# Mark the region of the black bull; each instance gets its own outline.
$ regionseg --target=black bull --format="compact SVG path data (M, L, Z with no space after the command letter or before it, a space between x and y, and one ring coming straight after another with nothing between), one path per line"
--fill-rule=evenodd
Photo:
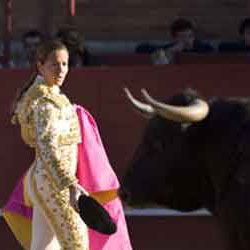
M206 207L212 214L216 216L228 240L228 249L239 250L250 250L250 98L221 98L213 97L207 101L208 109L202 117L188 121L187 117L178 118L174 117L175 121L168 119L174 116L170 114L164 114L162 103L157 102L144 92L144 97L147 103L142 103L133 98L127 89L127 94L131 102L142 114L152 116L148 123L143 135L142 141L135 152L128 170L123 179L120 191L121 198L131 206L144 206L152 203L182 211L190 211ZM192 104L199 96L193 91L188 90L179 95L174 96L165 102L172 105L185 106Z

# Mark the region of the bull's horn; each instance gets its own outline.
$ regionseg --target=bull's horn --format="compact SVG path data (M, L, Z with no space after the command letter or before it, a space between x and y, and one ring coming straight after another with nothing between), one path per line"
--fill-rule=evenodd
M143 103L144 102L141 102L134 98L128 88L124 88L124 90L126 94L127 97L136 109L137 110L144 116L148 117L146 118L151 118L155 113L155 111L153 107L151 105Z
M172 120L178 122L197 122L203 120L207 115L209 111L209 107L207 103L204 101L200 99L196 99L191 105L187 106L176 106L170 105L160 102L157 101L151 97L145 89L142 89L141 91L146 101L154 108L156 113L167 119Z

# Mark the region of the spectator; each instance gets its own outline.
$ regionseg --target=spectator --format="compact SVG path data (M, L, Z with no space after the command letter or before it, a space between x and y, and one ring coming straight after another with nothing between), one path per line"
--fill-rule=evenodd
M213 51L213 48L207 43L201 41L196 38L195 29L193 25L190 21L183 18L179 18L172 23L170 30L171 37L173 41L169 44L161 46L155 46L155 48L149 45L144 44L143 46L137 48L137 52L147 51L152 54L152 58L155 64L165 64L173 62L175 57L176 53L185 52L190 52L205 53Z
M70 57L69 59L69 63L70 67L78 67L87 66L95 64L93 57L84 45L84 41L83 37L78 30L74 27L68 26L70 27L66 27L60 28L56 35L56 38L60 39L66 46L68 49Z
M34 64L35 60L35 52L38 46L43 42L44 38L43 34L39 31L35 29L33 29L24 33L22 37L22 41L23 47L25 51L25 56L23 59L22 66L25 67L29 67Z
M250 52L250 17L248 17L244 19L240 23L238 31L240 38L240 40L236 42L222 42L219 46L218 48L219 52L240 52L238 53L245 52Z

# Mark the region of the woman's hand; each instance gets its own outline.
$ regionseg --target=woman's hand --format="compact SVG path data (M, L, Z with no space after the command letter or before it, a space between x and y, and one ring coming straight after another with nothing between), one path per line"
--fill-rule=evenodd
M165 50L161 49L158 50L152 54L152 59L154 64L169 64L170 61L167 54L166 54Z
M80 185L78 183L76 184L71 185L69 189L70 191L70 203L73 208L78 212L79 212L78 201L80 195L83 194L87 195L87 196L89 195L87 191Z

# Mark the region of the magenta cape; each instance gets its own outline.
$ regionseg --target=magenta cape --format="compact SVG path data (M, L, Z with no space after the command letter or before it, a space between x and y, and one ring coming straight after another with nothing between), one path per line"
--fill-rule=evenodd
M104 235L90 229L89 232L90 246L90 250L132 250L122 205L120 199L116 196L108 195L119 189L119 182L109 162L95 121L93 117L82 106L75 105L81 128L82 142L78 146L78 156L77 177L81 185L90 193L95 197L95 193L98 193L102 202L104 207L108 210L111 216L117 225L117 232L110 236ZM32 212L32 208L25 198L27 195L25 189L25 175L19 181L16 187L12 193L7 203L3 209L3 215L13 232L15 236L26 249L29 244L30 239ZM24 225L27 230L24 230Z

